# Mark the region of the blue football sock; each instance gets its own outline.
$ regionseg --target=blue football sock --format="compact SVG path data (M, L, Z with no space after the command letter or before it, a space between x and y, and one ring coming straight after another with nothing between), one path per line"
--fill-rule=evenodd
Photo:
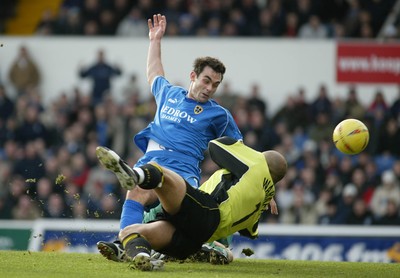
M143 219L144 210L144 206L141 204L133 200L127 199L124 203L122 210L120 222L120 229L122 229L132 224L142 223Z

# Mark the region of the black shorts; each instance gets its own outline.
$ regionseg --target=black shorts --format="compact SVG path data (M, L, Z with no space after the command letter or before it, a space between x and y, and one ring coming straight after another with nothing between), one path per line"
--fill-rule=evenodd
M164 215L158 218L157 220L166 220L175 226L176 230L173 235L171 243L167 247L162 250L156 250L162 253L178 259L184 259L198 251L204 242L205 242L210 238L217 228L220 222L220 214L217 202L208 194L198 190L187 184L186 183L187 191L182 203L181 208L179 212L173 216L169 215L164 211Z

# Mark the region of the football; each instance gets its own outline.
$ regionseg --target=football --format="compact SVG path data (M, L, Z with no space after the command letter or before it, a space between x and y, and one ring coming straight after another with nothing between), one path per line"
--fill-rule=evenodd
M369 133L368 129L363 122L356 119L347 119L340 122L335 128L333 134L333 142L338 150L345 154L353 155L357 154L361 152L365 149L368 144L369 140Z

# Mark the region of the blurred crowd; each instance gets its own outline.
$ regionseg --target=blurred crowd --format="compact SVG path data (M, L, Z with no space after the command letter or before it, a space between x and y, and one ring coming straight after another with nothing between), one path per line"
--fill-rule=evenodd
M42 17L36 29L37 35L84 35L88 36L103 35L134 36L147 36L147 19L157 12L167 15L168 23L167 36L223 36L227 37L242 36L320 38L374 38L378 36L388 39L400 38L400 18L398 14L389 24L382 28L383 24L394 7L396 0L272 0L227 0L213 1L191 0L170 0L164 1L142 0L64 0L59 11L44 10ZM5 0L4 5L4 11L12 14L12 2Z
M0 219L74 218L119 219L126 192L120 187L114 174L100 167L95 154L96 147L100 145L109 147L118 153L132 166L142 154L133 143L133 136L154 118L155 104L149 92L144 92L139 89L137 77L133 74L121 93L124 100L116 101L111 79L124 74L120 69L108 65L102 50L98 52L98 63L77 70L77 77L93 79L93 87L89 93L77 87L71 92L62 94L49 104L45 104L41 97L40 84L47 74L41 72L26 46L21 46L19 53L8 70L8 80L0 85ZM258 150L275 149L283 153L289 164L288 175L276 186L276 199L280 212L277 217L266 212L262 219L264 223L305 224L400 225L400 86L397 100L392 103L386 102L384 93L379 88L368 106L358 100L362 94L356 86L350 86L345 98L333 95L325 85L321 84L315 98L308 99L306 90L299 88L288 96L284 104L272 114L269 110L268 98L273 96L254 83L248 92L234 92L228 81L224 81L216 94L216 100L230 110L242 133L246 144ZM361 120L369 127L370 141L365 151L355 156L344 155L337 151L332 142L332 132L336 124L347 117ZM205 179L218 168L207 155L202 166L202 177Z

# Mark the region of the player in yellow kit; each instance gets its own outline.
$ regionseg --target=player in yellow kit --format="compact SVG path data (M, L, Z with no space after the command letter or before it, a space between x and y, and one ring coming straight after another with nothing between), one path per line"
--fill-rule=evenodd
M121 230L119 236L124 246L127 256L132 260L135 267L142 270L151 270L160 267L160 262L151 261L150 254L151 249L178 259L184 259L198 251L204 242L210 242L237 232L246 237L255 238L258 234L258 222L262 212L266 210L275 193L274 185L286 175L287 164L282 155L275 151L258 152L248 147L241 142L228 137L224 137L209 142L209 150L211 158L222 168L214 173L199 189L195 189L185 182L178 174L155 163L150 163L134 169L135 175L135 183L143 189L154 190L160 200L164 213L157 221L144 224L133 224Z
M239 231L240 234L252 238L256 237L258 233L257 225L262 212L268 208L268 205L275 194L275 188L270 173L266 159L263 153L258 152L244 145L240 142L230 145L225 145L220 141L214 140L209 148L214 161L223 168L212 175L206 182L201 185L200 190L210 194L219 204L220 218L220 222L217 229L208 242L221 238Z

